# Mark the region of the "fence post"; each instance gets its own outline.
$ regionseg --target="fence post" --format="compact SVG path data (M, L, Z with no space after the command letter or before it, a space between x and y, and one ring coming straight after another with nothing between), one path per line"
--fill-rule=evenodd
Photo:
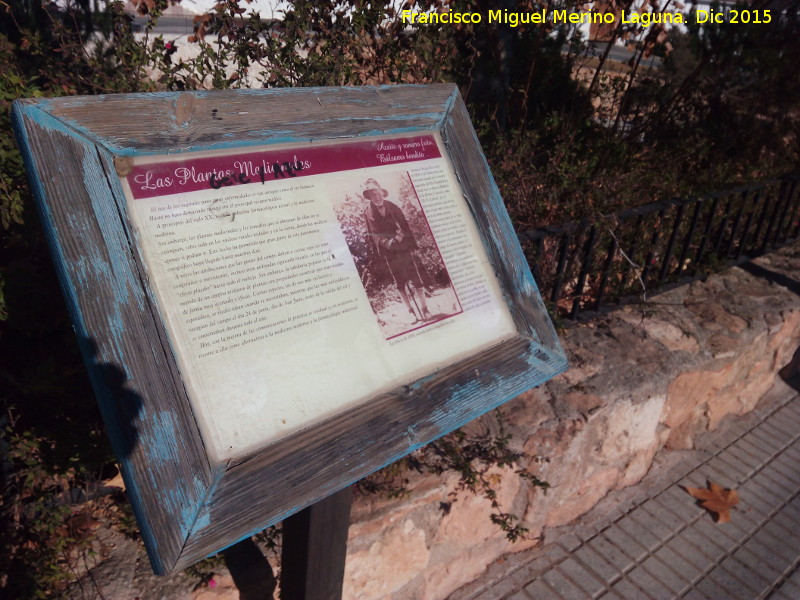
M597 235L597 226L593 225L590 229L583 256L581 268L575 292L575 296L571 313L571 318L575 318L580 309L581 297L588 275L594 252L594 248Z
M666 278L669 268L670 260L683 217L685 205L682 203L677 206L675 219L673 224L673 228L671 233L663 256L662 265L659 276L658 285L662 284Z

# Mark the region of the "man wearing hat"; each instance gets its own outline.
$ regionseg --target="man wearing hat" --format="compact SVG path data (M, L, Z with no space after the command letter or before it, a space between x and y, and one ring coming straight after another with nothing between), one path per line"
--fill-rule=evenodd
M387 200L388 193L375 179L371 178L365 182L362 194L370 203L364 212L369 246L375 252L377 268L386 270L396 284L401 297L409 312L415 318L414 322L432 320L423 291L423 284L413 253L418 248L413 235L401 209L393 203Z

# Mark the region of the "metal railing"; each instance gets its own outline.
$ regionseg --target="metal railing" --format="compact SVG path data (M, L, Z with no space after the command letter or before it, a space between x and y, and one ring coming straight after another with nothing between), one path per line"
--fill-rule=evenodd
M605 309L702 277L731 265L744 262L796 239L800 233L800 176L787 176L782 178L695 198L653 203L589 221L552 226L523 232L518 235L544 299L556 316L573 318L589 316Z

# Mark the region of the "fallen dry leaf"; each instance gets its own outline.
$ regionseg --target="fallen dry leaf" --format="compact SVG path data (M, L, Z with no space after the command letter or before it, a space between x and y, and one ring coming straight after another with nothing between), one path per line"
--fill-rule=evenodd
M121 473L117 473L115 477L104 481L100 484L104 487L111 487L120 488L121 491L125 491L126 487L123 479Z
M739 501L739 497L737 491L732 489L727 489L713 482L708 482L708 488L695 488L684 485L684 489L693 497L700 501L700 505L704 508L715 514L717 523L726 523L730 521L730 509L737 505Z

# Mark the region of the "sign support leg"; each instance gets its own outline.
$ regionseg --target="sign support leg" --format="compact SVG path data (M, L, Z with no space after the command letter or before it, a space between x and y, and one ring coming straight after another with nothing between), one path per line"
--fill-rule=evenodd
M341 598L352 495L352 488L348 487L291 516L283 522L283 542L281 576L281 600L337 600Z

